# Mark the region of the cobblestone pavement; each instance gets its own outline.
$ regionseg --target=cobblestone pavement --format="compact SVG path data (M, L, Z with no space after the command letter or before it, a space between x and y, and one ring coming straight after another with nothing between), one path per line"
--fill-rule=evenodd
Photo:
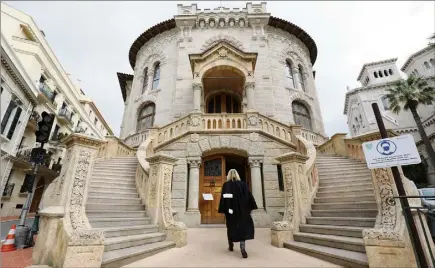
M240 254L239 243L236 243L233 252L227 251L226 228L198 228L196 229L188 229L188 245L182 248L174 248L158 254L135 262L125 266L130 268L149 267L312 267L341 267L325 261L287 249L273 247L270 243L270 229L266 228L256 229L255 239L246 242L246 246L249 257L247 259L243 259Z

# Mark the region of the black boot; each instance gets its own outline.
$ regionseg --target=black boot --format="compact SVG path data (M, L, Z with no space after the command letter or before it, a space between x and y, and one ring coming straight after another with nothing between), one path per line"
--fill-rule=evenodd
M243 258L247 258L248 256L248 255L245 248L245 241L241 241L240 244L241 253Z
M229 244L229 248L228 249L229 251L233 251L234 245L234 243L233 242L229 240L228 242Z

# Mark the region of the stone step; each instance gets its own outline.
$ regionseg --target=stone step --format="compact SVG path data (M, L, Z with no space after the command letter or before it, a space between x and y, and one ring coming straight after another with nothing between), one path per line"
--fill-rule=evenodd
M367 164L365 163L346 162L339 164L331 163L328 161L329 162L318 163L316 160L316 166L318 169L323 168L331 168L347 166L362 167L366 167L367 169Z
M337 196L337 195L333 197L318 197L314 198L314 203L318 204L319 203L345 203L350 202L352 203L360 201L375 201L375 197L373 191L372 192L372 193L367 195L345 196Z
M146 212L145 210L141 211L127 211L108 209L110 210L87 210L86 213L89 219L90 218L121 218L125 217L130 218L141 218L146 217Z
M346 217L307 217L307 223L313 225L324 225L343 226L364 227L368 227L373 228L375 224L376 220L376 218L366 218Z
M376 217L378 213L378 209L337 209L333 210L311 210L311 215L314 217L365 217L369 218L372 217Z
M336 176L334 177L341 176L348 176L359 175L363 176L364 175L371 176L371 172L367 169L350 170L348 169L342 169L340 170L334 170L322 171L324 172L319 171L319 176L321 177L325 176L326 177Z
M114 204L121 205L121 204L132 205L142 204L142 202L141 198L118 198L114 197L110 198L98 197L89 197L88 200L88 202L96 204L106 204L110 205Z
M300 252L307 255L327 261L334 264L340 265L344 267L361 268L369 268L367 255L363 253L340 249L328 247L312 244L302 242L292 241L288 241L290 242L284 243L284 247L293 250Z
M320 176L320 181L341 181L358 180L362 180L362 179L366 180L370 180L372 179L372 175L370 174L358 174L340 175L334 175L330 174L332 175L324 175Z
M128 175L116 175L114 174L109 176L96 174L93 174L91 180L92 181L94 180L99 181L106 181L111 183L113 182L130 183L135 183L136 180L135 176Z
M377 209L377 203L374 201L356 201L353 203L339 203L341 202L335 203L316 203L312 205L312 209L315 210L320 210L341 209Z
M131 205L127 204L107 204L91 203L87 202L86 206L86 210L107 210L114 209L112 210L131 211L140 211L144 210L145 206L142 204Z
M110 171L107 170L103 171L93 171L92 176L93 177L97 176L98 177L135 177L136 173L136 171Z
M94 228L115 227L125 226L142 225L146 225L150 224L150 219L145 217L139 218L129 218L123 217L125 218L89 218L90 225Z
M321 234L305 233L294 233L294 240L300 242L309 243L324 246L341 249L360 252L365 253L365 248L364 243L362 238L346 237L342 236L328 235Z
M320 177L319 183L319 187L336 186L351 185L349 184L360 183L358 184L365 183L372 183L372 179L371 176L370 176L362 175L364 176L344 177L331 177L327 178L323 177Z
M113 186L99 185L92 185L92 182L89 189L89 191L110 191L120 193L137 193L137 188L135 187L130 186L130 187L119 186L111 187Z
M165 238L165 234L161 233L149 233L147 234L133 235L129 236L125 236L113 237L105 239L104 244L104 251L106 252L120 249L133 247L163 241Z
M353 163L358 164L365 163L361 161L357 161L344 158L344 159L329 159L320 158L316 157L316 164L334 164L349 163Z
M129 193L124 193L109 191L88 190L88 197L100 197L104 198L104 197L123 198L136 198L139 196L137 192Z
M136 170L136 168L138 165L138 163L134 163L136 164L122 165L101 165L103 164L98 165L94 165L94 170L125 170L129 171L132 170Z
M319 153L318 155L317 153L317 159L348 159L347 157L343 156L334 155L328 154Z
M152 243L134 247L121 249L108 252L104 252L102 262L101 268L102 267L118 268L136 261L156 254L175 247L175 243L171 241L161 241L163 242Z
M135 188L136 185L134 181L128 182L127 183L123 182L114 181L106 180L97 180L93 178L92 177L90 187L103 185L109 187L122 187Z
M370 195L370 194L374 195L374 191L373 188L361 188L363 189L353 190L344 190L336 189L335 191L319 192L315 196L320 198L323 197L331 197L338 196L338 195L342 197L356 197L362 195Z
M366 167L368 166L360 166L339 164L333 167L332 166L328 166L323 168L321 167L317 167L318 171L321 172L325 172L332 171L330 172L343 171L355 171L364 170L368 171L370 170Z
M123 236L138 235L142 234L158 232L158 226L149 224L151 225L144 225L116 227L107 228L103 228L100 230L104 230L104 234L105 238Z
M364 228L362 227L339 226L325 225L317 225L305 224L301 224L300 227L300 231L304 233L312 233L330 235L342 236L351 237L362 238L362 232Z
M355 183L344 185L336 185L320 186L319 184L318 192L327 192L339 190L355 190L363 188L372 188L373 186L371 182L367 182L363 183Z

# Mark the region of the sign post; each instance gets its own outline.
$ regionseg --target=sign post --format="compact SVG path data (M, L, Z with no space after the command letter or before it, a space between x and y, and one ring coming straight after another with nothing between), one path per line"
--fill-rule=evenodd
M363 143L363 149L366 156L368 166L370 169L391 167L394 180L400 197L406 196L406 194L400 174L397 165L406 165L420 163L421 161L414 142L412 146L409 140L414 140L407 135L389 139L388 134L385 128L379 108L377 103L373 103L372 106L382 139L367 143ZM427 262L417 230L414 219L411 212L408 200L405 198L399 198L410 238L412 242L415 255L418 267L428 267Z

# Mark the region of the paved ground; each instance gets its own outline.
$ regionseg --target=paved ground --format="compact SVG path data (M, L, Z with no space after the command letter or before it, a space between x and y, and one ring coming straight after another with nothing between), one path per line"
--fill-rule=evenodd
M248 259L243 259L240 254L239 243L235 243L235 249L232 253L227 250L226 232L226 228L200 228L196 229L188 229L188 245L182 248L176 248L168 250L164 252L141 260L123 267L137 268L142 267L312 267L341 267L288 249L273 247L270 243L270 229L256 229L256 238L247 242Z
M26 249L18 249L14 251L10 252L1 252L1 267L8 268L24 268L29 266L33 264L32 256L32 252L33 248L28 248Z
M19 222L19 220L11 220L7 221L3 221L0 223L0 241L5 239L12 225L15 224L18 228ZM26 227L27 225L30 229L31 228L33 224L34 218L27 218L26 221ZM3 220L3 218L1 219Z

